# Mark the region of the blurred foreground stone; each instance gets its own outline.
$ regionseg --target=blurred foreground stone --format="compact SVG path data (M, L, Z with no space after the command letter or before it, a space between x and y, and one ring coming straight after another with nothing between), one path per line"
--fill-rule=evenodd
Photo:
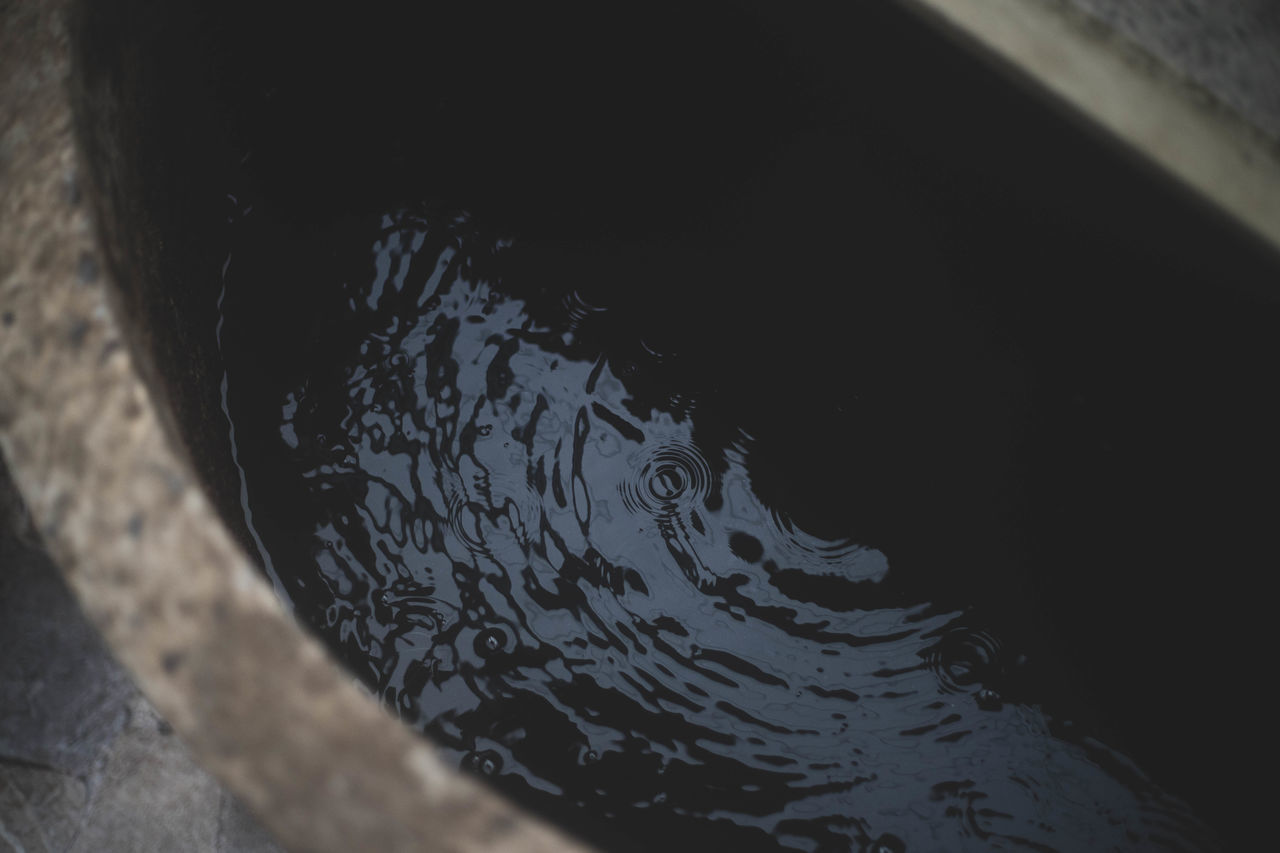
M262 853L280 849L245 809L202 769L112 658L82 614L57 571L35 542L5 474L0 466L0 851L192 851L196 853Z

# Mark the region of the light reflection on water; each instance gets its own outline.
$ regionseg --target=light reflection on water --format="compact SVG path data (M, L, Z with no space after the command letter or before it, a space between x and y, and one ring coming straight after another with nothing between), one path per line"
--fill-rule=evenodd
M1040 708L1017 697L1017 654L963 607L886 593L896 569L886 553L842 535L831 539L806 530L788 506L768 504L753 483L761 458L787 459L786 449L768 448L696 392L672 382L660 396L635 390L657 373L680 377L680 347L656 343L664 329L637 328L623 341L629 320L580 291L505 279L511 242L487 239L464 218L400 211L383 217L365 275L342 282L343 328L325 365L276 390L276 412L237 413L244 434L274 418L273 432L245 462L255 516L291 519L260 528L272 560L299 612L403 720L429 734L457 764L486 775L523 801L613 847L736 845L749 849L1146 849L1166 838L1208 847L1205 829L1120 757L1088 739L1060 740ZM231 264L227 314L253 311L254 269ZM821 473L799 469L770 474L798 491ZM230 357L231 392L259 381ZM293 470L298 483L281 493L272 478Z

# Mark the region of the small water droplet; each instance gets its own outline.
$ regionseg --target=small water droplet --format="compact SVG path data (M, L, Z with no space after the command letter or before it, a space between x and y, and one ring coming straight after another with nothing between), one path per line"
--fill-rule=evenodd
M475 771L487 776L492 776L496 774L502 769L503 763L501 756L493 750L486 750L469 754L463 760L463 767L469 767Z
M495 627L490 627L480 632L477 636L474 644L476 653L483 658L488 658L500 652L505 648L507 641L506 633L502 629Z
M1003 705L1003 698L997 691L990 689L982 689L975 694L975 699L979 708L983 710L992 711L997 711L1002 709Z

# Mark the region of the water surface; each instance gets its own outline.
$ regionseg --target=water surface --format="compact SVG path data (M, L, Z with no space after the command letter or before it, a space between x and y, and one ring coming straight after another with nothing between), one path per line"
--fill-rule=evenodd
M1092 713L1087 695L1052 704L1075 683L1051 625L1039 625L1012 510L1023 369L993 346L980 314L948 292L925 249L875 243L840 219L779 203L775 192L739 238L558 241L490 229L464 212L421 204L348 217L321 231L283 227L268 211L238 202L223 300L228 396L252 526L275 584L366 686L459 765L609 849L886 850L1214 850L1211 833L1132 762L1068 718ZM861 260L897 253L893 266Z

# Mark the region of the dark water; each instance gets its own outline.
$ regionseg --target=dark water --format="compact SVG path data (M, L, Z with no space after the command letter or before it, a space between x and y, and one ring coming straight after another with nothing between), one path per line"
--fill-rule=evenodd
M981 314L944 288L927 252L881 241L864 255L889 254L902 279L860 286L847 222L825 207L760 206L738 237L570 242L491 232L462 213L420 205L304 229L239 200L225 282L222 339L250 522L276 586L368 687L458 764L610 849L1035 850L1217 849L1213 834L1182 804L1096 736L1109 732L1060 636L1040 615L1016 524L1026 368L992 344ZM801 173L818 145L792 158Z
M1274 834L1271 786L1275 727L1270 708L1274 606L1262 589L1280 562L1274 519L1280 518L1280 408L1273 404L1280 350L1277 261L1140 166L903 14L896 4L662 3L607 6L579 3L392 4L361 15L299 15L247 3L223 22L221 104L236 167L219 331L249 534L281 594L371 690L461 766L609 849L1247 850Z

